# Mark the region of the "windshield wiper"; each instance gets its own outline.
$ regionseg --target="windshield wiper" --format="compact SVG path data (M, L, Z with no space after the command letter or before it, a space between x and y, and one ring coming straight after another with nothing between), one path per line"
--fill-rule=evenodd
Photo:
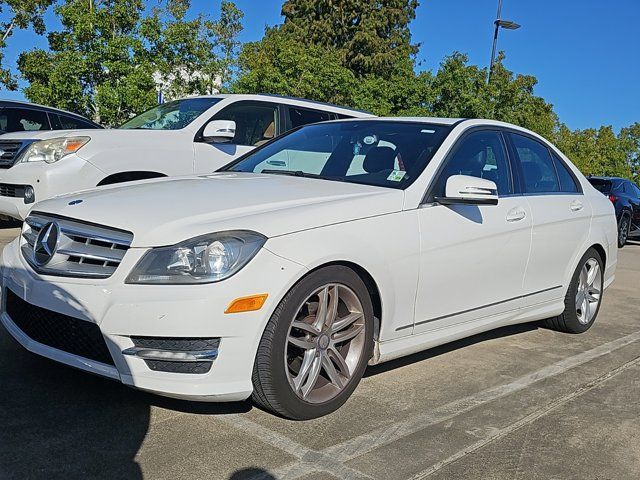
M275 174L293 176L311 178L327 178L317 174L309 173L299 170L287 170L269 169L265 169L259 173Z

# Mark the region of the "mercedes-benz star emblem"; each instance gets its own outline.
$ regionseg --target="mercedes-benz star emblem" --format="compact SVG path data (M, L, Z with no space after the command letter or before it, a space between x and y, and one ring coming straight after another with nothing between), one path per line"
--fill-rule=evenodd
M52 259L56 252L60 235L60 228L56 222L50 222L45 224L39 233L34 245L34 260L37 265L41 267L44 266Z

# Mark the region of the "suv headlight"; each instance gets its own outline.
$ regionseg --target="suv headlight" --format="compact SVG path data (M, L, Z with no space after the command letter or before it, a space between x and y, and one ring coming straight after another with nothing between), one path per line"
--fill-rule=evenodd
M42 140L31 143L21 156L20 162L33 162L44 161L48 163L54 163L68 155L76 152L90 140L90 137L84 136L76 136L72 137L63 137L46 140Z
M229 231L200 236L169 247L152 248L140 260L126 279L126 283L133 284L199 284L217 282L230 277L242 269L256 254L266 241L266 237L258 233L249 231Z

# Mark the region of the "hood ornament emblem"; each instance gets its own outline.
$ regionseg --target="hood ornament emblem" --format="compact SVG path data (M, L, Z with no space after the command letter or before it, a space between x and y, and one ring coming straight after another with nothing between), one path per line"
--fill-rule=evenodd
M57 251L60 235L60 226L55 222L50 222L45 224L39 233L34 244L33 251L34 261L38 266L42 267L49 263Z

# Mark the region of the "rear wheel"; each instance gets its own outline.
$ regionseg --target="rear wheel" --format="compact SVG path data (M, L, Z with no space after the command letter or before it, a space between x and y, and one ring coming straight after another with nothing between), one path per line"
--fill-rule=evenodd
M372 352L373 344L373 307L365 285L357 274L347 267L333 266L315 271L295 285L281 302L269 321L261 340L255 362L252 380L254 387L253 399L257 404L282 416L298 420L314 418L333 412L347 400L360 381Z
M628 239L630 228L630 215L627 213L623 213L620 220L618 227L618 247L621 248L625 245Z
M594 323L600 308L602 298L604 282L603 272L604 268L601 256L594 248L590 248L581 259L570 283L565 299L565 309L562 314L554 318L546 320L546 326L559 331L570 333L582 333L589 329Z

